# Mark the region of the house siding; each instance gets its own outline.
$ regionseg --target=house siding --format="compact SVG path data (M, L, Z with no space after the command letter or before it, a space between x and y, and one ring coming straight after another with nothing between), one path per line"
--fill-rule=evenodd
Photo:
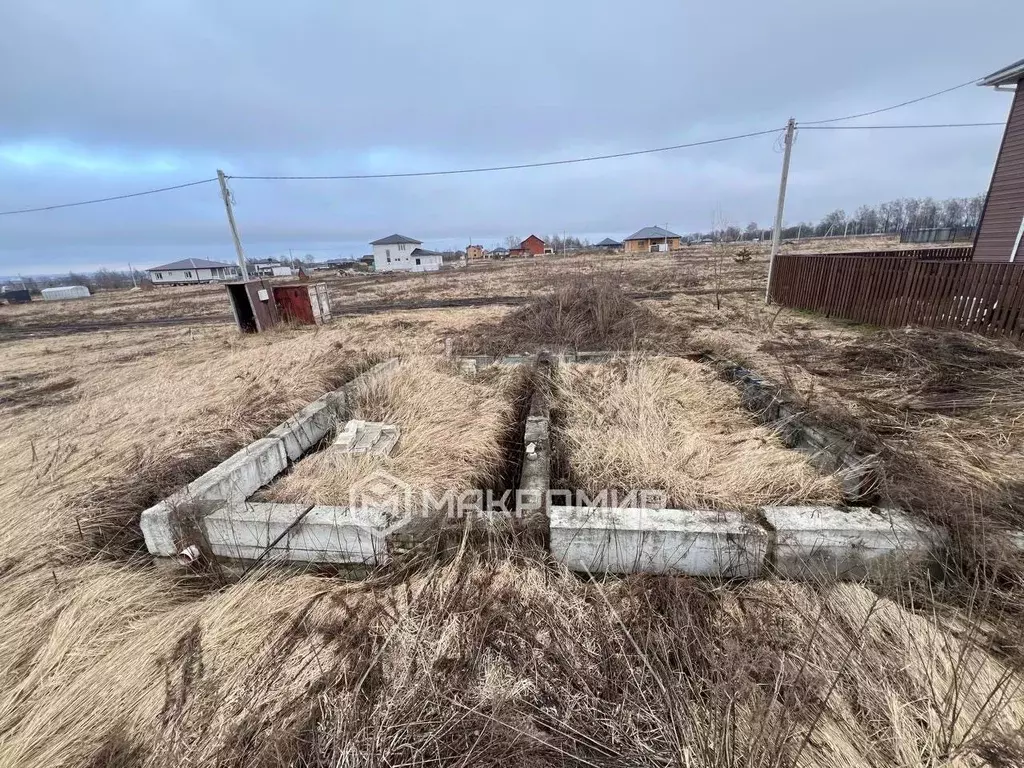
M412 252L417 248L422 246L415 244L408 243L404 244L373 245L374 269L379 272L404 271L423 271L415 268L415 260L412 256ZM387 260L390 254L390 262Z
M999 153L975 242L974 261L1002 262L1009 261L1024 215L1024 80L1020 80L1018 84ZM1017 261L1024 261L1024 243L1017 252Z
M149 278L155 285L168 284L186 284L190 283L197 284L226 280L238 279L239 273L234 267L225 267L216 269L208 268L198 268L175 270L148 270Z
M533 235L532 235L520 243L520 248L534 256L543 255L545 248L545 242L538 237Z
M651 246L662 246L666 244L666 238L657 238L653 240L646 239L630 240L625 241L625 251L632 252L651 253ZM669 250L679 250L681 247L681 237L677 236L667 238L667 245Z

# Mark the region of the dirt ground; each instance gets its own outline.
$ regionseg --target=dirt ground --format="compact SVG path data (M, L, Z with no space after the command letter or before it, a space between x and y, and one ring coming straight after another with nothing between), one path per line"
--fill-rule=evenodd
M480 265L436 274L328 277L335 322L320 328L289 328L243 337L233 327L222 286L102 294L83 300L0 308L0 722L0 766L315 765L397 765L1006 766L1023 764L1020 625L1024 591L1020 555L994 551L982 534L1024 521L1023 355L1008 345L955 334L882 331L764 305L765 245L748 261L736 261L736 248L698 248L675 255L577 256ZM677 356L715 350L782 382L820 418L852 430L887 462L887 494L913 512L949 524L963 549L954 572L935 585L904 584L891 593L853 585L713 585L696 580L640 577L589 584L527 552L468 553L455 560L351 583L316 575L257 574L237 584L176 576L153 568L138 531L139 512L319 396L385 357L442 354L446 338L472 347L515 325L518 347L530 346L529 308L572 323L568 339L633 346L650 330ZM610 281L623 292L614 317L587 318L545 298ZM578 323L602 322L609 335L575 334Z

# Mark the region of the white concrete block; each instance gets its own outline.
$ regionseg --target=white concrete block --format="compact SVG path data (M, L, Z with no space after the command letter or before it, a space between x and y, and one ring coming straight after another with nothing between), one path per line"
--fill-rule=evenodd
M142 513L140 523L144 536L147 549L152 554L167 557L177 555L172 524L174 515L172 505L165 500L147 509Z
M288 466L288 457L283 440L273 438L263 438L250 444L188 485L185 490L186 497L202 500L242 501L272 480Z
M880 576L893 569L922 564L931 559L946 543L945 532L913 519L898 510L875 510L868 508L843 508L803 506L767 507L762 510L766 521L775 531L774 564L777 574L783 578L806 579L823 578L856 579Z
M400 438L401 431L398 426L377 422L371 422L360 420L349 420L339 432L332 445L343 451L356 455L364 455L368 454L384 456L391 455Z
M747 523L739 513L692 510L629 508L590 508L554 506L550 510L550 547L552 555L573 570L596 573L681 573L698 576L753 578L759 576L767 547L767 533L759 527Z
M270 432L267 437L271 439L279 439L283 442L288 459L296 462L309 450L322 440L333 427L337 419L337 398L329 399L325 396L311 403Z
M387 552L385 538L386 520L383 511L363 508L317 506L310 509L306 504L242 503L225 505L203 518L202 525L209 547L215 556L247 560L281 560L289 562L374 565L386 560Z

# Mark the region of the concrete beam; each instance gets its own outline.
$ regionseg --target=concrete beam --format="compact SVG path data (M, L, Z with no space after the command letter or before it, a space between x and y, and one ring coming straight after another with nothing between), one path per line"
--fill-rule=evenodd
M547 524L551 469L550 410L548 385L550 373L549 363L545 360L538 368L534 390L532 394L526 419L522 442L523 448L521 468L517 491L520 507L517 511L521 519L534 525Z
M193 542L187 531L190 522L186 519L211 502L243 501L264 485L270 482L288 466L288 458L283 440L276 438L263 438L245 447L177 492L142 513L140 523L149 552L161 556L174 556Z
M383 510L342 506L313 506L298 504L243 503L225 505L205 516L201 522L204 537L210 553L218 557L243 560L264 560L308 563L377 565L387 560L387 519Z
M552 556L573 570L594 573L639 573L682 574L723 578L754 578L760 575L768 544L767 531L745 521L741 513L692 510L629 508L589 508L553 506L550 511L550 548Z
M909 517L899 510L886 509L789 506L763 508L762 513L773 534L770 561L775 574L783 578L802 580L832 579L853 580L868 578L876 580L892 573L905 573L909 568L922 567L938 560L947 543L946 532Z

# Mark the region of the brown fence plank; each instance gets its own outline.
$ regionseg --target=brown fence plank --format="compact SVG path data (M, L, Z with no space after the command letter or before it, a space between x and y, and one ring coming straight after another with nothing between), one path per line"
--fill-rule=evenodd
M868 252L853 254L787 254L778 256L773 276L772 299L780 304L858 322L891 327L913 324L939 328L958 328L974 332L1020 338L1024 331L1024 263L987 263L970 261L971 247L908 251Z

